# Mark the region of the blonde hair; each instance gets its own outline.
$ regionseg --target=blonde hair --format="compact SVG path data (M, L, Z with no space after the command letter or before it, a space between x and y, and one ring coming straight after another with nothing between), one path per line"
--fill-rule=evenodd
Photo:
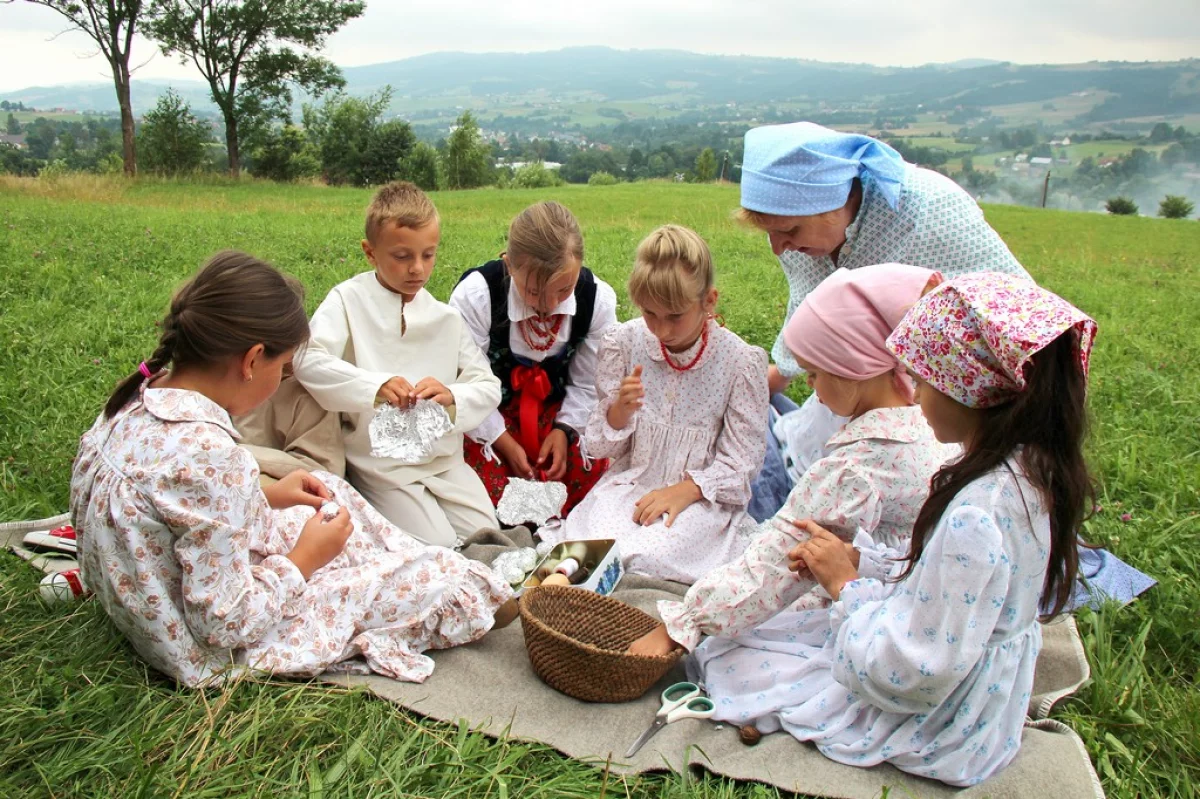
M670 224L656 229L639 244L633 269L628 282L628 294L636 305L651 303L675 312L683 311L693 302L700 301L714 285L714 271L711 253L707 244L696 232L678 225Z
M380 188L373 198L367 210L365 226L365 233L367 240L373 243L380 229L386 224L416 229L441 220L436 208L425 192L411 182L403 181L395 181Z
M523 272L528 269L534 285L541 287L566 266L570 257L582 264L584 254L582 234L577 219L564 205L553 201L543 201L527 207L510 224L506 253L510 269Z

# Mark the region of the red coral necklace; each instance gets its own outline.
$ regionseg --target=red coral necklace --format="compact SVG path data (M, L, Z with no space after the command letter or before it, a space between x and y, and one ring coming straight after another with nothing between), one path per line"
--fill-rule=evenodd
M705 351L709 338L709 327L706 320L701 337L701 346L690 362L682 365L676 364L671 358L668 350L665 345L660 340L660 349L667 364L676 371L681 372L685 372L696 366Z

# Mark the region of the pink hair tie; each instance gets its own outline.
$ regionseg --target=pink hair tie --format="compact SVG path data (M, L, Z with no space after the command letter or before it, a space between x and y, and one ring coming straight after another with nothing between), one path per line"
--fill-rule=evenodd
M144 361L139 364L138 370L143 377L148 380L152 378L153 376L147 364Z

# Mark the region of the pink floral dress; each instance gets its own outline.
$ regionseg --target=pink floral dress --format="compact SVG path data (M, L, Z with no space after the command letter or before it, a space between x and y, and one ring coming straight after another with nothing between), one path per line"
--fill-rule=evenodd
M768 400L765 352L742 341L736 334L709 321L709 340L702 355L699 340L689 351L671 355L675 363L688 364L700 356L694 367L680 372L666 363L659 343L640 318L609 328L603 339L596 373L598 404L588 423L584 441L588 456L613 459L609 470L562 524L541 529L544 541L615 538L628 571L688 583L736 557L749 541L745 535L755 527L745 510L750 497L750 482L764 463ZM644 527L633 521L635 503L649 492L678 483L689 475L700 488L702 498L682 511L669 528L662 520ZM645 396L642 407L623 430L615 430L607 424L607 412L617 396L621 381L640 365Z
M316 474L353 518L354 530L343 552L306 580L287 556L314 510L304 506L272 510L260 488L254 458L236 443L237 433L226 411L203 395L187 390L150 388L111 419L100 418L82 438L71 481L71 512L79 536L82 576L117 627L150 665L192 687L218 682L230 673L247 669L279 675L311 676L331 668L375 672L400 680L421 682L431 674L434 663L422 652L475 641L492 627L494 612L512 593L488 568L447 549L423 545L384 519L345 481L323 471Z

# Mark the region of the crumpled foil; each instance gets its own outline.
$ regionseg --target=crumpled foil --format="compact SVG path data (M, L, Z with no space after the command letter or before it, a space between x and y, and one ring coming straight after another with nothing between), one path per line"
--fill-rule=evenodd
M497 517L503 524L514 525L531 522L541 526L550 519L558 516L567 497L567 487L562 482L543 482L514 478L510 478L496 509Z
M401 409L389 404L380 405L369 425L369 433L373 457L395 458L405 464L417 464L428 460L438 439L452 430L453 425L444 407L432 400L424 399L417 401L413 408Z
M536 566L538 558L533 548L522 548L501 553L491 562L494 573L511 585L516 585L524 581L528 573Z

